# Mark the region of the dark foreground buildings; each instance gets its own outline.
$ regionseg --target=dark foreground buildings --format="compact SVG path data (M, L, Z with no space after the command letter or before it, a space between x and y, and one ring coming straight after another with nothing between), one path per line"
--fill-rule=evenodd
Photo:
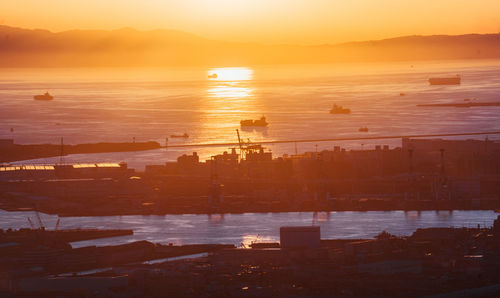
M45 212L72 215L95 214L120 214L240 212L347 210L392 210L396 209L415 210L444 209L500 209L500 143L487 140L433 140L403 139L401 147L378 146L370 150L346 150L336 146L329 150L273 158L272 154L259 145L247 145L213 157L202 163L196 153L180 156L176 162L167 162L162 165L148 165L144 172L137 172L123 164L111 163L100 164L0 166L0 202L2 208L12 210L36 206Z
M2 237L10 232L4 231L0 235L0 261L4 264L0 269L0 294L4 297L234 297L462 297L499 297L500 289L500 221L498 218L492 228L437 228L419 229L407 237L397 237L382 231L375 239L320 239L319 227L282 227L280 243L253 243L250 248L235 248L231 245L188 245L184 246L160 245L142 241L117 246L72 248L66 243L52 239L29 239L30 243L22 242L4 242ZM172 256L184 256L177 260Z

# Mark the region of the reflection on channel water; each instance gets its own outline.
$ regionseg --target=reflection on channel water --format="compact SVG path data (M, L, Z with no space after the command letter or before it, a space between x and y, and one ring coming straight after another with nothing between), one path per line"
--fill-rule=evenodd
M224 214L208 214L208 219L211 224L222 224L224 221Z
M176 245L200 243L211 243L232 244L240 247L242 243L247 246L253 242L278 242L280 226L304 226L317 225L321 227L321 238L326 239L340 238L348 239L372 238L384 230L395 235L411 235L417 228L434 227L464 227L491 226L498 215L493 211L463 211L443 212L425 211L419 212L389 211L385 212L379 211L357 212L352 211L338 212L317 212L253 213L216 215L192 214L156 216L130 215L131 216L71 217L61 217L59 229L86 228L113 229L134 229L134 235L71 243L75 247L80 247L92 245L113 245L135 241L144 240L165 244L172 243ZM34 212L9 212L0 210L0 229L7 229L29 228L28 217L35 218ZM40 214L46 227L53 229L58 219L57 215Z
M252 243L268 242L272 242L277 240L274 237L257 235L253 234L242 235L242 240L239 246L243 248L249 248Z
M314 212L313 215L312 224L314 225L315 223L328 222L330 219L331 212Z
M421 211L407 211L404 213L407 220L410 221L415 221L419 219L420 219L421 215Z

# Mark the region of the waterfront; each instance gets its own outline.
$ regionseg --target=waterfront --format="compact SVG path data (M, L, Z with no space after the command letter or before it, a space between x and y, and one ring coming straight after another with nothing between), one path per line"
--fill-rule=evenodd
M0 22L0 268L0 297L494 297L500 297L500 39L494 0L481 0L457 6L452 0L384 3L366 0L352 1L172 1L46 1L42 3L2 0L0 7L7 17Z
M439 109L417 107L416 104L462 102L467 98L485 102L498 100L497 96L500 92L500 60L477 60L473 61L451 61L383 63L364 65L324 65L171 70L163 69L150 70L128 69L119 72L115 69L12 69L0 76L0 107L5 114L1 121L0 138L12 138L18 143L59 143L62 136L66 144L107 141L112 142L155 140L163 145L167 136L187 132L190 136L188 140L170 140L170 144L237 141L235 130L242 119L257 119L264 114L270 122L269 129L242 131L242 138L257 141L333 137L465 132L500 130L498 107L451 108ZM61 219L61 228L121 228L135 230L133 236L76 243L80 246L95 244L103 245L141 240L164 243L211 243L248 244L255 240L277 241L280 226L318 224L322 226L322 238L371 238L382 230L398 235L409 235L418 227L491 225L495 215L493 211L468 211L380 212L372 212L288 213L258 213L211 215L200 215L65 217ZM64 157L63 162L80 162L123 161L139 171L147 164L163 164L183 154L198 151L202 161L227 148L172 148L146 151L71 155ZM332 149L334 145L352 149L373 149L374 144L388 144L392 147L401 146L401 140L351 142L298 144L298 152ZM1 212L0 229L28 227L27 217L34 217L33 212ZM428 86L428 77L460 73L463 79L459 86ZM268 145L275 156L296 151L294 144ZM56 96L52 102L39 102L32 99L32 95L46 89ZM332 115L328 112L334 102L352 109L351 115ZM54 227L58 216L41 215L49 228ZM219 72L221 80L209 80L206 73ZM35 160L37 162L61 162L60 157ZM369 133L357 132L360 126L369 126ZM498 137L488 136L492 141Z
M165 138L173 134L189 133L189 139L169 140L171 145L188 143L237 142L236 131L241 119L257 119L264 114L270 123L268 129L241 131L243 140L262 141L289 139L466 132L500 130L498 107L451 108L439 109L420 107L415 105L463 102L467 98L485 102L498 101L500 60L476 60L472 61L448 61L292 66L189 69L99 69L10 69L0 76L0 109L5 113L1 120L0 138L13 138L16 143L59 143L62 136L66 144L101 142L116 142L153 140L165 145ZM142 170L144 165L174 160L181 154L197 151L203 160L219 152L223 148L171 148L139 152L80 154L65 157L65 162L94 161L125 161L130 167ZM372 148L376 144L399 145L399 140L298 144L298 152L320 150L338 145L348 148ZM457 73L462 74L462 84L455 86L428 86L428 77ZM269 145L275 155L295 152L295 144ZM332 115L328 112L334 102L352 109L351 115ZM33 101L32 95L48 89L56 98L49 102ZM220 80L207 80L207 73L220 73ZM59 158L35 160L37 162L59 162ZM369 133L358 132L359 127L369 127Z
M129 229L134 229L134 235L128 236L77 242L72 244L75 248L90 245L113 245L141 240L146 240L156 243L166 244L171 243L178 244L211 243L232 244L239 246L243 243L248 246L252 241L279 241L279 227L284 226L321 225L321 235L322 239L342 238L347 239L372 238L384 230L397 236L410 235L418 228L433 227L474 227L478 225L490 227L498 215L492 211L427 211L417 212L391 211L387 212L375 211L366 212L328 212L254 213L214 215L197 215L193 214L156 216L113 216L91 217L61 217L59 229L72 228ZM0 228L29 228L27 217L35 219L35 214L31 212L7 212L0 209ZM58 217L50 215L40 214L42 219L48 229L53 229Z

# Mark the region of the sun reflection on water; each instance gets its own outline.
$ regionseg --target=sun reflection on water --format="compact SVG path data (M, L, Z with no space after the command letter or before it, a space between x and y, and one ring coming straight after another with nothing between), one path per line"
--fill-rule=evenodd
M251 89L247 87L239 86L235 86L235 84L232 84L228 85L219 85L215 87L209 89L208 92L210 97L231 98L243 98L251 96Z
M207 72L207 76L208 76L210 80L219 81L241 81L252 80L253 76L253 70L249 68L245 67L226 67L222 68L215 68L211 69Z
M264 236L252 234L247 234L249 235L243 235L241 243L240 242L241 247L246 248L250 248L250 245L253 243L266 242L273 242L278 240L274 238L269 236Z
M209 88L207 91L209 97L228 98L245 98L252 95L253 88L250 87L250 82L253 78L253 70L245 67L230 67L226 68L216 68L210 69L207 73L208 80L210 81Z
M199 133L204 136L202 141L232 142L237 138L235 130L240 128L240 121L246 119L256 119L265 113L262 108L259 98L255 93L254 70L247 67L229 67L227 68L213 68L206 71L206 85L207 87L205 95L199 103L198 108L202 113L200 119ZM214 149L213 153L220 153L220 148Z

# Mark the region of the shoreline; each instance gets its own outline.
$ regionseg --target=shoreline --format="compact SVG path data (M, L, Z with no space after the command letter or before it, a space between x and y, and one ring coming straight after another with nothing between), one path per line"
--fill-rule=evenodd
M409 236L396 236L382 230L375 237L346 239L334 238L321 238L320 228L307 227L308 240L300 239L294 232L299 227L289 227L283 232L280 226L280 242L257 242L239 248L231 244L208 244L164 245L143 240L119 245L93 246L60 250L56 244L48 244L53 258L47 258L47 252L28 243L6 251L7 266L3 270L9 283L2 289L12 293L29 295L35 293L55 294L80 293L91 295L92 286L100 285L114 295L137 293L141 296L151 296L151 289L159 290L172 296L241 296L248 293L251 297L286 296L346 296L399 296L421 297L431 295L455 296L465 293L496 297L500 291L497 265L499 261L497 245L500 236L499 219L489 228L438 228L434 227L418 229ZM27 253L31 256L27 262L20 257ZM394 287L394 280L405 287ZM33 266L38 266L36 271L30 270Z
M264 209L260 208L238 209L220 208L202 209L198 209L185 212L181 210L177 211L169 210L141 210L138 212L127 212L123 210L114 210L107 212L84 211L80 208L70 211L65 211L61 212L56 209L44 208L37 208L17 207L6 208L2 206L0 209L9 212L40 212L45 214L54 215L61 217L95 217L118 216L156 216L179 215L199 215L240 214L255 213L259 214L274 213L330 212L391 212L395 211L412 212L419 212L430 211L441 212L446 211L450 212L457 211L490 211L499 212L500 208L476 207L466 207L452 206L451 208L445 207L437 207L433 206L425 207L407 206L391 208L276 208Z
M61 156L66 156L72 154L86 154L99 153L122 152L144 151L162 148L158 142L151 141L141 142L119 142L114 143L110 142L92 143L86 143L73 145L59 144L14 144L14 140L5 140L0 148L0 163L18 162L28 160Z

